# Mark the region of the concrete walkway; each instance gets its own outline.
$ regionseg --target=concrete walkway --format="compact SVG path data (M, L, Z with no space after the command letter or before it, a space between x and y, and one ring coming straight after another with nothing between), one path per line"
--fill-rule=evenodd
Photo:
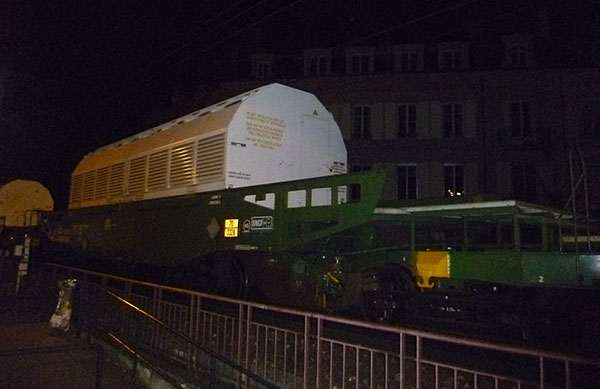
M0 387L5 388L95 388L98 354L98 346L88 348L85 339L77 337L73 330L60 333L50 327L49 321L53 308L47 305L31 304L26 301L15 301L9 307L4 304L0 305ZM104 352L101 380L101 388L119 389L124 388L144 388L144 386L133 378L131 372L110 353ZM4 356L7 352L32 350L34 352L23 355ZM51 352L36 353L37 349Z

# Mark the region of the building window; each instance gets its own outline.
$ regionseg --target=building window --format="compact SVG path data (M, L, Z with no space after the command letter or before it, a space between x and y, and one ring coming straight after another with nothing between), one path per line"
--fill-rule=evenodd
M268 53L260 53L258 54L254 54L251 56L252 72L252 77L259 79L266 79L272 77L272 68L274 56Z
M269 63L265 62L262 62L257 65L257 77L261 79L264 79L269 77L270 73L270 67Z
M533 35L519 33L517 34L507 35L502 37L505 46L504 48L505 56L503 66L507 68L520 68L533 66L535 61L533 49L534 45L533 40Z
M443 111L444 133L444 138L451 138L462 137L464 133L464 113L463 104L457 103L449 103L444 105Z
M346 47L345 66L346 74L359 75L369 74L373 72L375 51L373 46L355 46L355 47Z
M511 46L509 50L510 62L512 67L525 67L528 65L527 56L527 52L526 48L519 44L516 44Z
M352 172L357 172L370 171L371 169L371 165L362 164L352 165Z
M460 196L465 194L465 170L463 164L444 164L444 195L447 197Z
M397 199L401 200L404 199L417 199L417 168L415 164L403 164L397 166Z
M398 108L398 138L416 138L416 105L400 105Z
M421 71L423 66L422 61L423 59L424 45L420 44L403 44L394 46L393 50L394 70L396 72L414 72Z
M352 122L352 139L371 139L371 110L369 106L358 106L353 108L352 115L353 115Z
M400 66L399 70L402 72L413 72L418 70L418 54L415 52L405 52L400 54Z
M461 51L446 51L442 53L442 70L461 70L463 67L463 55Z
M312 48L310 49L304 50L304 76L309 77L321 77L329 75L331 70L331 53L330 49L316 48Z
M308 76L318 77L319 76L324 76L328 74L328 62L326 57L322 56L316 56L309 59Z
M357 75L364 74L368 74L370 71L370 56L366 55L355 55L351 57L351 73Z
M438 53L438 65L440 70L456 71L463 70L467 70L469 66L468 67L469 44L465 42L448 42L446 43L442 43L437 45Z
M533 202L537 201L535 165L514 165L512 168L512 179L513 195L515 199Z
M512 102L510 105L510 120L511 136L516 137L527 137L531 135L531 119L530 106L529 102Z
M599 127L599 119L596 113L591 105L588 105L583 108L582 117L582 125L580 131L580 136L589 136L596 133Z

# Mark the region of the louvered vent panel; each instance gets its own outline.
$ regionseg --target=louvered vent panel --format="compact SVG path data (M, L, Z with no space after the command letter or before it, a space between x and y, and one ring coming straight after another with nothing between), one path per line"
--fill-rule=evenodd
M118 163L120 164L115 164L110 167L109 193L109 197L117 197L123 195L123 189L124 171L125 163Z
M171 187L190 185L194 183L193 166L193 156L194 150L193 143L189 143L184 145L173 148L171 152L170 172L169 183Z
M221 134L198 141L197 150L196 173L196 177L197 183L205 183L217 181L223 178L225 147L225 134Z
M91 171L83 174L83 191L82 200L85 201L93 200L95 181L95 175L96 171Z
M82 199L83 180L83 176L82 175L72 176L71 191L71 203L77 203L81 201Z
M168 149L160 152L156 153L150 155L149 159L148 168L148 180L147 184L148 190L158 190L167 188L168 170Z
M94 199L104 199L107 197L108 193L109 171L109 167L105 167L98 170L96 174L96 181Z
M147 156L143 156L131 160L130 162L128 180L128 194L134 194L143 193L145 189L146 174Z

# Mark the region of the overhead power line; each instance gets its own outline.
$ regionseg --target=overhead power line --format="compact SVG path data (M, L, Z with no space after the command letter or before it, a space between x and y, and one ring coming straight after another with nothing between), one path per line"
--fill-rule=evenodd
M227 41L243 32L248 30L281 13L293 7L304 0L297 0L274 11L258 20L243 27L226 36L221 39L216 41L189 55L185 56L178 61L169 64L148 77L142 79L135 85L127 88L119 92L108 98L108 101L115 99L125 92L139 87L139 84L150 81L162 74L167 70L182 64L185 62L190 60Z
M214 30L226 25L244 15L267 1L268 0L262 0L242 10L228 19L223 20L210 31L204 31L188 41L183 43L178 47L160 55L159 58L151 58L146 61L147 63L140 69L136 70L124 81L124 84L138 75L142 74L147 70L159 64L188 47L206 37ZM246 0L241 0L221 11L201 24L199 27L205 27L225 13L243 3ZM172 41L161 46L158 51L168 48ZM187 34L189 35L192 30L188 30ZM199 28L195 26L194 30L198 30Z

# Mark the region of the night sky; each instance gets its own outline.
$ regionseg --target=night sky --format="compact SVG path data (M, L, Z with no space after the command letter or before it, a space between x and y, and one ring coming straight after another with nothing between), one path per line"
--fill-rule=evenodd
M66 204L70 172L85 154L101 146L149 127L147 119L155 107L168 107L175 89L190 95L198 84L210 78L206 73L210 65L231 53L231 46L237 45L242 56L261 51L281 54L299 52L308 47L326 47L371 43L369 36L379 39L404 37L417 42L451 37L455 23L470 7L459 7L469 2L485 8L498 7L496 15L514 11L513 23L519 23L518 12L533 2L522 0L508 1L412 0L397 1L324 0L188 1L91 1L87 0L39 1L3 0L0 5L0 68L8 71L9 75L0 111L0 184L15 178L27 178L41 181L51 190L59 207ZM570 34L575 25L583 35L597 30L597 6L591 13L586 1L543 0L548 3L554 28ZM429 15L452 5L460 6L453 12L440 16L425 17L421 22L402 27L405 22ZM381 35L387 29L391 35Z

